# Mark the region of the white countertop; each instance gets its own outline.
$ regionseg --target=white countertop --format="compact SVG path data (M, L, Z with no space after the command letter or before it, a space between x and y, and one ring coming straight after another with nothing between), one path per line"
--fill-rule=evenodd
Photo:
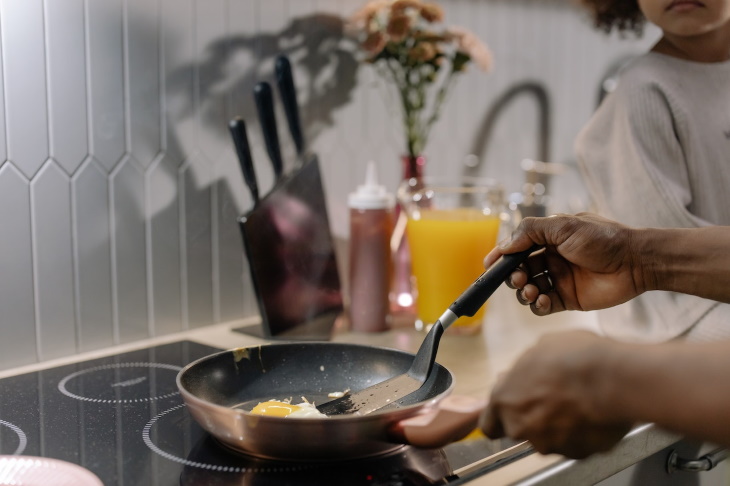
M534 316L529 309L518 304L512 290L502 285L490 299L482 332L475 336L452 335L447 331L441 340L436 360L455 375L455 393L486 397L499 373L507 369L519 355L544 333L573 329L597 330L595 313L567 312L545 317ZM564 484L568 474L573 479L581 478L574 484L589 484L612 474L676 442L680 438L647 425L633 430L612 452L594 456L584 461L570 461L560 456L533 454L513 462L471 481L469 485L546 484ZM228 322L69 357L17 368L0 372L0 378L32 371L185 339L222 348L230 348L261 344L263 340L248 334L232 331L236 327L258 325L258 318L252 318L240 321ZM353 333L339 328L331 340L338 342L349 342L395 348L415 353L426 335L407 326L380 333Z

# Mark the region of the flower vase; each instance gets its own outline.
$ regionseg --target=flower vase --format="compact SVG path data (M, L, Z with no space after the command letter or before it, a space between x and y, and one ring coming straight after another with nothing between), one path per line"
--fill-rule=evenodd
M410 252L406 232L406 214L398 201L395 210L395 226L391 241L391 248L393 252L393 276L390 295L390 307L393 325L413 326L416 319L416 301L415 288L412 277ZM423 176L423 171L426 160L424 156L413 157L408 155L401 156L403 171L403 179L399 189L406 187L417 187Z

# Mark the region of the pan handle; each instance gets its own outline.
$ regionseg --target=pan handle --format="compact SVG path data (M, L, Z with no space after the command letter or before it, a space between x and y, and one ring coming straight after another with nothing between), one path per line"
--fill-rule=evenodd
M480 415L487 405L487 400L463 395L452 395L441 400L432 408L421 414L400 421L390 426L388 431L391 439L398 442L424 448L439 448L463 438L477 427Z

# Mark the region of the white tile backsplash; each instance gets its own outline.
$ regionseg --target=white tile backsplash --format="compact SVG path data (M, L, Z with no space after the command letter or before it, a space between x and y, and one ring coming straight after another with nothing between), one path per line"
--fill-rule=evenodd
M0 226L2 233L0 240L0 253L3 257L0 263L0 303L3 337L0 341L0 355L5 367L30 363L37 361L37 338L36 315L34 301L35 296L33 267L31 231L30 188L27 180L14 165L5 163L0 169L0 193L2 200L0 207Z
M273 57L283 51L292 58L307 142L320 155L333 233L347 236L346 196L363 179L365 161L376 159L381 180L394 191L401 176L402 141L399 109L391 89L371 67L354 61L340 35L341 17L355 11L365 0L0 0L0 324L0 369L257 314L236 218L252 204L227 133L226 121L236 114L246 118L261 189L268 189L274 179L255 114L251 91L258 80L272 81ZM615 59L644 50L656 34L649 30L644 40L623 40L596 32L570 2L563 0L443 0L447 22L471 28L488 44L496 57L493 71L486 75L473 67L457 81L427 148L427 174L464 171L464 157L482 144L480 174L502 179L509 191L518 191L523 178L518 166L521 159L537 157L538 109L530 95L519 95L501 112L487 141L474 140L479 127L500 96L521 81L537 81L547 89L551 103L550 161L571 162L573 137L595 108L600 81ZM287 168L292 166L293 150L281 107L276 107ZM573 200L581 194L572 177L572 188L560 190Z

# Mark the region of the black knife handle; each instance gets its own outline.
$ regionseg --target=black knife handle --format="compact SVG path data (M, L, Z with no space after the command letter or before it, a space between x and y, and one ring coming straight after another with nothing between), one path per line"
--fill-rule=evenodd
M235 116L229 123L229 128L236 150L244 179L250 191L255 205L259 200L259 192L248 140L244 119Z
M538 250L540 247L534 246L527 250L511 254L505 254L500 259L481 275L477 279L467 290L463 292L449 308L457 317L466 316L473 316L484 304L487 300L515 269L528 258L530 254Z
M273 166L276 179L281 177L283 170L283 163L281 153L275 114L273 96L271 86L266 82L258 82L254 88L254 96L260 123L264 137L267 151L270 159Z
M275 64L275 69L277 84L284 108L291 135L296 147L297 154L301 155L304 150L304 140L300 121L298 105L290 61L287 57L282 55L277 57Z

